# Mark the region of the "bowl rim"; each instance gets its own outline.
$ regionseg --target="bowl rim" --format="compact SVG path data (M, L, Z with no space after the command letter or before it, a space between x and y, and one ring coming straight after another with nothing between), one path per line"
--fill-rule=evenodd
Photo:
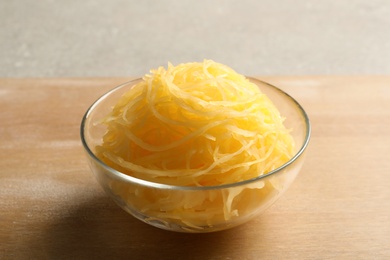
M272 88L281 94L284 95L294 103L303 117L304 118L306 134L302 145L292 158L281 166L265 174L249 179L233 183L211 186L185 186L165 184L145 180L134 177L121 172L107 165L97 157L87 144L84 133L85 131L85 126L89 116L95 108L101 102L108 96L119 89L128 85L134 84L138 81L142 80L142 78L136 78L121 84L115 87L99 97L92 104L87 110L82 119L80 127L80 135L83 146L89 156L116 179L130 183L146 186L153 188L175 190L185 190L190 191L209 190L224 189L236 187L253 183L266 178L284 170L286 168L294 163L303 154L309 143L311 135L311 124L308 115L300 104L291 96L276 86L253 77L246 76L247 79L255 83L258 82Z

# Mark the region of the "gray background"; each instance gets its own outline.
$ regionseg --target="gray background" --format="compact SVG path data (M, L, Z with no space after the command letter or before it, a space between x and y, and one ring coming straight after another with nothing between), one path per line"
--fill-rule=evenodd
M390 0L275 0L253 1L248 0L232 1L183 1L87 0L83 1L27 0L0 0L0 77L45 77L138 76L147 73L149 69L164 65L169 61L174 64L192 61L201 61L206 58L223 63L246 75L327 75L388 74L390 70Z

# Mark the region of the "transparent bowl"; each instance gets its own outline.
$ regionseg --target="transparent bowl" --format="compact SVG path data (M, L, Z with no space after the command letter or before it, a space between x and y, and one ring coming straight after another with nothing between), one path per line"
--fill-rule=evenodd
M285 124L287 128L292 129L291 133L296 143L296 153L288 162L273 171L255 178L235 183L217 186L195 187L176 186L156 183L135 178L114 169L107 165L98 158L95 152L95 147L101 144L106 128L97 122L110 112L112 108L121 96L142 79L137 79L120 85L99 98L87 111L81 122L81 139L87 155L90 167L96 178L106 192L121 208L142 221L156 227L172 231L197 233L218 231L234 227L244 223L263 212L271 205L286 191L297 175L300 170L304 160L304 152L309 142L311 130L308 116L298 102L281 90L271 85L253 78L248 78L254 83L268 96L286 119Z

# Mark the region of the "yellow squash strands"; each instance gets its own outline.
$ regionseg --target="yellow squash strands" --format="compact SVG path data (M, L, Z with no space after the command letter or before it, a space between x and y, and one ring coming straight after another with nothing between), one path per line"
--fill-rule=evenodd
M111 112L102 122L108 127L101 146L97 146L97 154L102 160L113 168L132 176L153 182L183 186L214 186L242 181L262 175L280 166L293 156L293 139L283 124L283 119L274 105L256 86L247 79L226 66L206 59L203 63L190 63L173 66L169 64L167 69L161 67L153 71L121 97ZM203 196L189 193L185 196L175 191L153 191L139 187L134 189L115 183L118 194L134 201L134 206L145 212L159 218L174 218L190 227L197 227L215 224L243 213L246 209L238 203L239 197L244 197L248 206L258 196L266 196L268 191L275 190L271 182L264 182L244 188L227 189L225 193L217 194L215 190L204 192ZM245 198L244 193L251 194Z

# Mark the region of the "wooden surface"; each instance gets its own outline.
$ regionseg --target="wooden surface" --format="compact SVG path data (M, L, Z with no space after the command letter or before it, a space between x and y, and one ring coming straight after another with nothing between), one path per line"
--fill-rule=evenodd
M307 111L311 120L313 132L304 167L293 185L282 198L261 216L242 226L228 231L206 234L182 234L160 230L142 223L121 210L106 196L89 171L79 136L79 127L82 116L91 103L103 93L128 79L124 78L100 79L0 79L0 259L223 259L390 259L390 77L274 77L260 78L280 87L296 98Z

